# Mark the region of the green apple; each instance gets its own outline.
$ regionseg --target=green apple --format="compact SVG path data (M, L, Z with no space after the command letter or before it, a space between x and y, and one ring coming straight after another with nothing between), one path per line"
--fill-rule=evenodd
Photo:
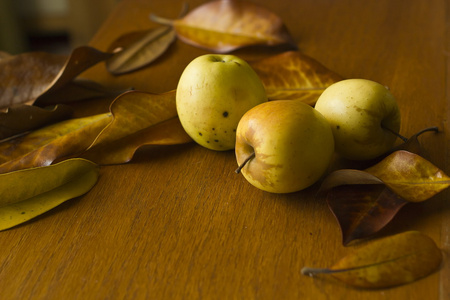
M329 124L323 116L312 107L300 101L294 100L277 100L261 104L251 109L243 116L238 125L237 131L235 153L239 167L235 172L241 172L248 182L262 190L275 193L288 193L298 191L306 188L318 181L324 174L328 168L334 153L334 138Z
M386 87L374 81L363 79L348 79L333 84L326 89L321 95L315 105L315 107L329 122L333 131L335 142L336 152L347 159L356 160L366 160L375 158L385 153L393 147L400 128L401 119L398 105L394 97Z
M189 63L180 77L176 92L176 105L179 118L184 129L193 140L204 147L214 150L229 150L235 147L237 125L244 113L256 105L267 101L266 91L261 81L256 73L247 62L233 55L206 54L198 57Z

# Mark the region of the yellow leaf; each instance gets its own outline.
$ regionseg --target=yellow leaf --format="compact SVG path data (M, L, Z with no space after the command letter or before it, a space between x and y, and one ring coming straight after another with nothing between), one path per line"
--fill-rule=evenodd
M261 45L272 46L284 44L289 44L296 47L290 35L281 18L266 8L250 2L242 1L217 0L208 2L198 7L182 18L173 21L164 19L153 15L152 18L155 22L162 24L172 25L175 29L179 39L189 44L209 50L221 53L229 52L236 49L253 45Z
M113 116L112 122L100 133L92 144L82 156L99 164L115 164L128 162L132 157L137 149L144 145L168 145L188 143L192 141L182 127L177 116L175 97L175 90L161 94L157 94L135 91L126 92L117 98L112 104L110 110Z
M92 142L102 129L111 121L112 117L109 113L105 113L87 117L67 120L51 125L42 128L15 139L0 143L0 173L4 173L34 167L47 166L57 160L83 152Z
M269 100L298 100L306 103L313 106L321 94L327 87L334 83L343 79L342 77L326 68L317 61L297 51L288 51L283 53L249 63L261 79L265 87Z
M419 202L424 201L450 186L450 177L437 167L427 160L420 156L411 152L403 150L399 150L394 152L377 164L365 170L366 172L375 176L381 180L394 192L405 200L412 202Z
M70 159L51 166L27 169L8 173L0 174L0 230L4 230L25 222L53 208L67 200L83 195L91 189L96 183L98 176L98 166L91 162L83 159Z
M363 246L341 259L329 269L322 269L304 268L301 274L312 276L318 274L330 274L336 278L350 285L365 288L385 288L412 282L420 278L427 276L438 269L442 261L442 253L433 240L427 236L417 231L410 231L377 240Z

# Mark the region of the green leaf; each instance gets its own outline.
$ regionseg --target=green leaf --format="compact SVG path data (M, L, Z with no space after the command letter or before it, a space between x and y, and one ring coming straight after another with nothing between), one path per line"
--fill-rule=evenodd
M46 212L64 202L68 200L82 195L88 192L95 184L98 178L99 173L99 169L97 165L87 160L77 158L64 161L57 164L45 167L40 167L22 170L3 174L0 174L0 230L4 230L20 224Z

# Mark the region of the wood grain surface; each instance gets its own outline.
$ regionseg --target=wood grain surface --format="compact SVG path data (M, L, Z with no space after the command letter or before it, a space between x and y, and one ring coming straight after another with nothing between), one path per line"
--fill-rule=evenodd
M303 191L285 195L270 194L256 189L235 173L236 163L233 151L215 152L192 143L188 145L141 149L129 164L102 167L99 182L88 194L68 202L38 218L20 226L0 233L0 299L299 299L450 299L450 206L448 190L423 203L406 206L378 236L384 236L408 230L419 230L434 239L444 253L444 264L438 272L411 284L383 290L360 290L345 285L329 277L311 278L300 274L301 267L328 267L353 248L342 246L339 228L325 202L315 198L317 184ZM365 78L375 80L389 87L399 103L402 115L402 135L409 136L428 126L439 126L441 133L427 134L420 138L427 158L449 174L450 170L449 102L450 98L450 38L449 29L450 2L445 0L367 0L305 0L299 1L277 0L254 0L281 16L301 50L344 78ZM165 55L151 66L134 73L115 77L106 72L103 63L82 75L117 89L130 87L151 92L163 92L175 89L180 74L190 60L207 52L177 41ZM105 51L120 34L156 26L148 17L151 12L174 19L181 9L183 0L123 0L92 40L90 45ZM103 108L97 102L80 107L79 115ZM193 0L188 2L192 9L205 1ZM249 51L239 50L236 54L249 59ZM260 56L272 54L275 50L261 50ZM344 161L336 161L336 165L345 165Z

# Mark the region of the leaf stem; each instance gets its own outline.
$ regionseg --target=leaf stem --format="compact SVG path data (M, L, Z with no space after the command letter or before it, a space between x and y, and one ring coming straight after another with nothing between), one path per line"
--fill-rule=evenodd
M327 274L336 273L340 271L338 270L333 270L326 268L315 268L305 267L301 269L301 274L304 275L312 277L315 275L320 274Z
M238 175L241 171L241 170L248 162L249 161L255 157L255 152L252 152L252 154L244 160L244 161L235 171Z
M149 16L150 20L157 23L162 25L173 26L174 20L169 19L158 16L152 13Z

